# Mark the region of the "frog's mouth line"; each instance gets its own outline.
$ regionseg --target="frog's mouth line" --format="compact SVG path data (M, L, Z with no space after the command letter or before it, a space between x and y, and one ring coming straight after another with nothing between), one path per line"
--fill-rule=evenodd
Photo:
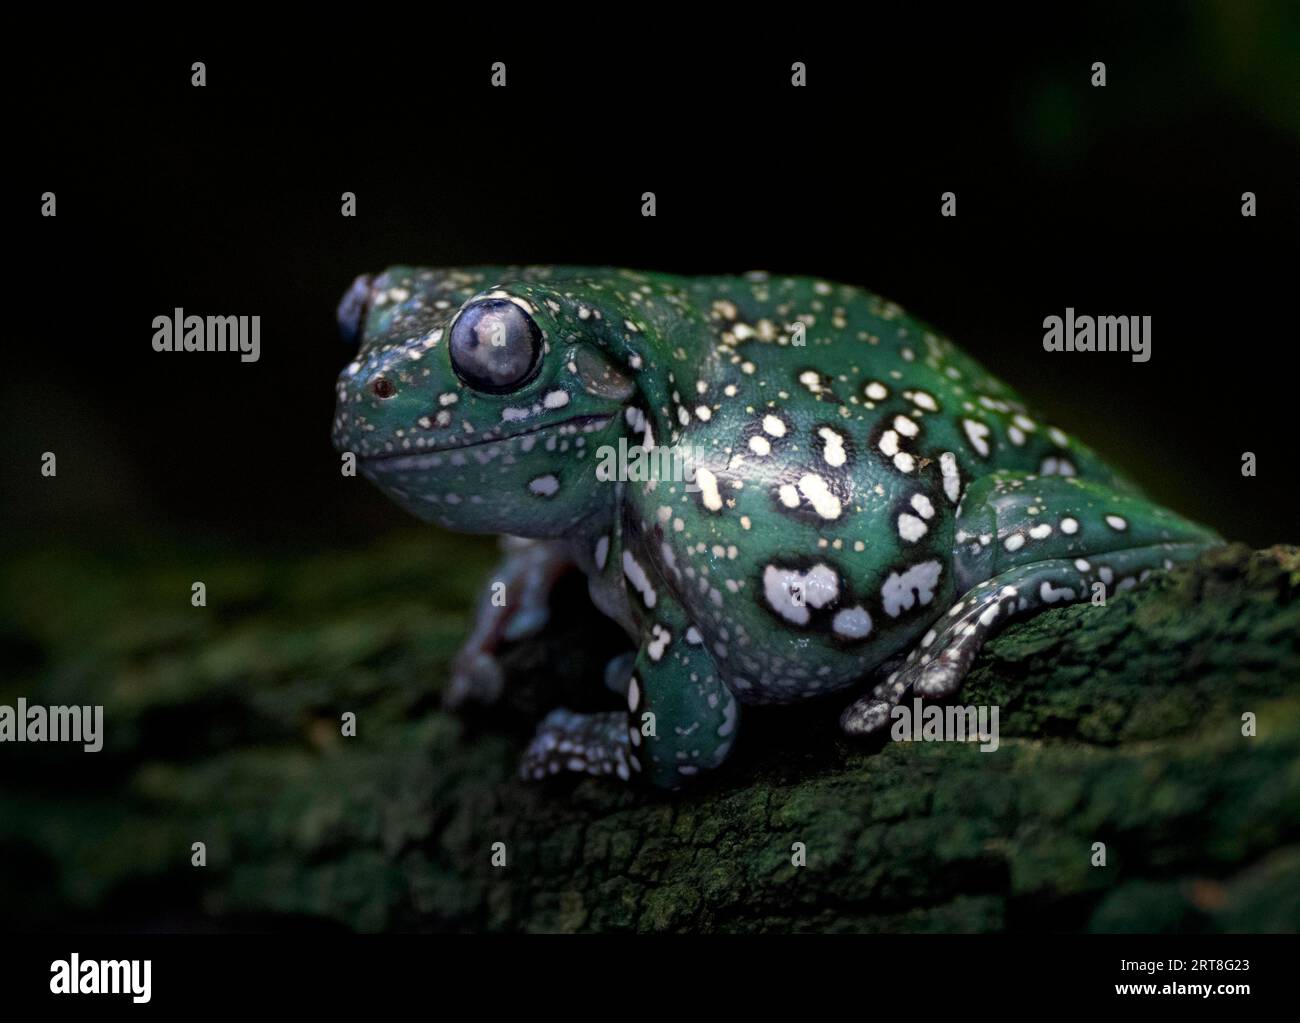
M578 428L576 432L583 434L595 432L607 426L615 417L611 415L584 415L569 419L536 426L531 428L466 444L397 451L361 456L358 460L363 463L384 463L384 469L425 468L432 466L416 465L417 460L424 460L434 456L446 456L510 442L516 439L549 431L558 431L570 426Z

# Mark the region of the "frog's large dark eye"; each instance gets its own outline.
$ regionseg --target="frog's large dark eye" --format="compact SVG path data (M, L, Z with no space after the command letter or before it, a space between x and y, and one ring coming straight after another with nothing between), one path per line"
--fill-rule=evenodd
M476 390L491 393L506 393L517 389L530 379L539 364L542 347L542 333L531 317L516 303L505 299L486 299L470 305L461 311L451 328L450 355L453 368L461 380Z

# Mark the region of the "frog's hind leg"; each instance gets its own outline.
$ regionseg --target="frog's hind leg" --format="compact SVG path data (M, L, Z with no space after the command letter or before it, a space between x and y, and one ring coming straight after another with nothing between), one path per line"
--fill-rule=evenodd
M868 734L885 726L894 707L910 692L929 698L943 698L955 692L985 642L1011 619L1062 604L1088 600L1100 586L1104 594L1133 587L1151 573L1195 557L1221 540L1213 533L1140 497L1074 477L1039 477L1016 473L999 473L972 483L958 510L954 569L960 596L914 648L900 668L844 712L840 723L849 734Z

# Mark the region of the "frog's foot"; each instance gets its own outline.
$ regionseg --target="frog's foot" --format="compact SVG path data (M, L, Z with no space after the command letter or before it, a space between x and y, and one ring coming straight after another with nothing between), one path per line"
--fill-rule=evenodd
M910 692L929 699L943 699L956 691L985 642L1015 617L1129 588L1154 572L1193 558L1220 541L1213 533L1138 498L1072 478L1044 478L1002 473L971 486L959 512L955 564L958 577L965 582L985 576L968 589L912 650L901 668L843 713L840 724L852 735L875 733L889 721L893 708Z
M556 583L574 563L568 546L565 542L525 540L513 537L502 537L505 556L491 574L488 588L478 604L473 631L453 661L450 678L442 698L445 706L455 708L469 701L490 704L500 698L505 677L495 654L502 644L538 634L549 619L549 597Z
M595 775L616 775L624 781L630 780L632 772L640 769L640 765L632 755L626 715L621 712L608 712L584 714L558 708L549 713L539 726L520 763L520 777L536 780L564 771L583 772Z

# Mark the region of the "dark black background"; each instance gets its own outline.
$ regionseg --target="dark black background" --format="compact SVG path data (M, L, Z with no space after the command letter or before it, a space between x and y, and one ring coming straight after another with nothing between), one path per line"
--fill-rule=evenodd
M1061 26L1010 15L898 28L860 13L841 21L708 26L647 15L634 27L602 16L507 31L486 13L477 27L414 27L391 11L358 11L314 37L227 45L198 31L168 41L27 52L16 128L11 330L3 371L5 527L14 535L83 540L143 529L251 543L356 542L407 520L361 479L343 479L328 440L334 376L344 361L333 308L354 275L393 264L588 263L688 272L772 271L826 276L879 291L954 338L1053 420L1099 449L1168 505L1255 545L1295 539L1297 340L1294 306L1300 167L1294 8L1208 3L1103 13ZM1126 355L1044 353L1042 319L1070 307L1091 314L1151 314L1153 360L1135 365ZM178 306L191 313L262 316L262 360L247 365L231 354L155 354L150 321ZM58 479L40 479L40 452L59 455ZM791 61L808 62L808 88L789 86ZM1107 61L1108 87L1089 87L1092 60ZM938 215L943 190L957 192L958 218ZM38 216L43 191L58 194L58 218ZM489 87L492 61L508 64L507 88ZM1239 216L1244 190L1258 193L1259 217ZM1259 478L1241 478L1244 450L1258 453ZM208 86L190 87L191 61L207 62ZM340 217L341 192L357 193L358 217ZM644 190L657 193L658 217L639 215Z

